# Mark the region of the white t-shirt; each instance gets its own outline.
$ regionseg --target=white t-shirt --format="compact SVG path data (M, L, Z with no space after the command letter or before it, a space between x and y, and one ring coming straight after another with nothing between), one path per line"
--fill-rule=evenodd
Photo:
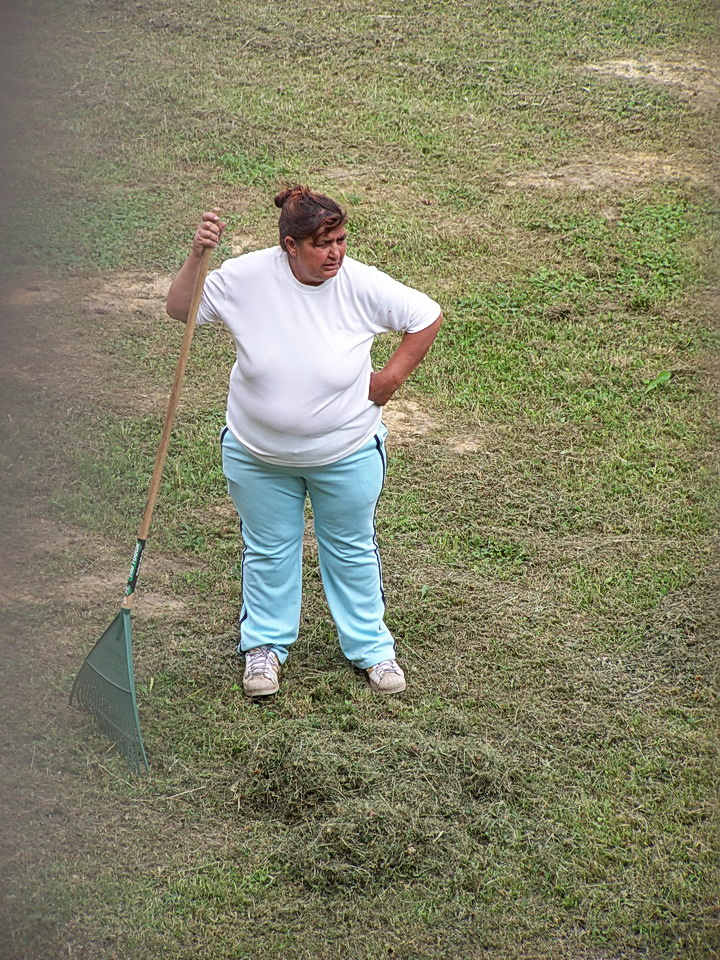
M234 435L256 456L271 463L303 466L329 464L357 450L377 429L383 409L368 399L371 369L370 351L374 337L386 331L418 332L435 322L441 307L428 296L397 281L377 269L346 256L338 274L315 286L300 283L291 272L286 253L278 246L229 259L207 277L198 313L198 324L219 320L226 324L235 340L237 357L230 376L227 423Z

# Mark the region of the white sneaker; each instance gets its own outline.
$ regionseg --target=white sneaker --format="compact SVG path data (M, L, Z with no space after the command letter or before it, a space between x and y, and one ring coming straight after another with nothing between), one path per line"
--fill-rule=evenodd
M279 688L279 678L280 664L278 658L269 645L257 647L245 652L245 669L243 679L243 685L245 694L250 697L265 696L275 693Z
M382 661L366 670L370 686L374 692L382 694L393 694L403 692L406 688L406 683L404 673L396 661L392 659Z

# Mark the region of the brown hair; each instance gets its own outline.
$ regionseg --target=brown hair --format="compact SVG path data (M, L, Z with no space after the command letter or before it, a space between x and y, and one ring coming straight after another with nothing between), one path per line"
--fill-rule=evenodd
M285 238L289 236L297 240L309 238L315 239L321 233L344 225L347 221L347 214L335 201L323 194L312 191L307 187L297 184L278 193L274 199L275 204L281 211L278 224L281 248L286 249Z

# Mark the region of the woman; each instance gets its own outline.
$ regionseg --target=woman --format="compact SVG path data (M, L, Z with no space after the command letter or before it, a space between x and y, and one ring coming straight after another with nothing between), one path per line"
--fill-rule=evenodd
M197 322L224 321L234 337L238 354L230 376L226 426L222 435L223 466L230 494L239 514L244 545L239 650L245 654L244 691L250 697L270 695L278 690L280 670L299 631L305 498L311 499L323 587L345 657L366 673L372 690L387 695L405 690L405 677L395 658L394 640L385 624L382 576L373 520L386 469L382 408L422 360L443 322L439 306L429 297L347 256L346 213L327 196L296 185L278 194L280 245L230 259L207 276ZM213 213L205 213L194 237L190 255L173 282L167 300L167 314L185 323L203 249L216 246L226 225ZM404 334L399 346L381 370L372 372L370 350L375 336L391 330Z

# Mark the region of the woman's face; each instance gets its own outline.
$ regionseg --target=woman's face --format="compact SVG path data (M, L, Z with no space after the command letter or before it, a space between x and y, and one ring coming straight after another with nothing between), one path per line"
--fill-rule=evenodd
M293 237L285 237L285 243L292 272L299 282L311 285L321 285L325 280L336 276L342 266L347 247L347 233L345 225L322 232L316 239L308 238L296 241Z

